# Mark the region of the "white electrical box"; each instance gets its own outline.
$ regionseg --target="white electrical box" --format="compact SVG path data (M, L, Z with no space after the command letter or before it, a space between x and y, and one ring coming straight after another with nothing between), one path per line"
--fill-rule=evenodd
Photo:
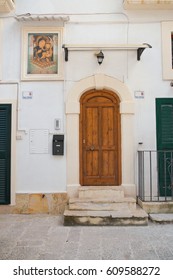
M6 12L10 12L14 10L15 8L15 0L0 0L0 12L4 13Z
M48 148L49 134L49 130L45 129L33 129L31 130L30 131L30 153L33 154L48 154Z

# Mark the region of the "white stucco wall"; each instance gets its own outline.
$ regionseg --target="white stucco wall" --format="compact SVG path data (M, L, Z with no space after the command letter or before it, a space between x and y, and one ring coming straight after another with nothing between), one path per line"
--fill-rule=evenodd
M143 142L143 149L156 149L155 97L173 97L173 90L170 86L170 81L163 81L162 74L161 31L161 21L173 19L172 11L149 11L145 12L135 11L124 11L122 5L123 0L90 0L86 1L76 0L68 0L64 1L56 0L16 0L16 15L28 13L35 14L50 14L69 15L70 21L65 24L63 43L70 44L134 44L149 43L153 49L146 49L141 57L141 61L137 61L136 51L104 51L105 58L102 65L98 65L93 51L69 51L69 61L64 63L64 81L50 81L20 82L22 61L21 48L21 32L22 24L15 20L12 13L10 18L4 14L1 20L2 51L3 59L1 65L3 82L15 81L19 83L19 89L14 98L17 103L17 110L16 114L18 130L18 139L16 145L16 192L20 193L31 192L55 192L66 191L66 144L64 156L52 156L52 135L57 132L54 129L54 119L59 117L62 121L62 126L59 132L65 135L66 142L66 124L65 105L69 92L78 81L99 73L113 77L125 83L134 99L135 104L135 123L134 156L138 148L138 142ZM30 133L31 129L44 129L49 131L48 154L30 154ZM34 94L32 99L23 99L22 95L23 91L30 91ZM134 91L144 91L144 99L135 99ZM0 99L5 100L3 87L9 87L3 84L0 88ZM45 23L33 22L24 25L37 26L45 26ZM12 93L8 93L9 99L14 97ZM49 22L49 26L58 24Z

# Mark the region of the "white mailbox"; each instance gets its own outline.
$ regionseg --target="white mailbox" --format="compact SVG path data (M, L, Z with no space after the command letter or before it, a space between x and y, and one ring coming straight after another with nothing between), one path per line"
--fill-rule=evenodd
M14 10L15 8L15 0L0 0L0 12L3 13L10 12Z

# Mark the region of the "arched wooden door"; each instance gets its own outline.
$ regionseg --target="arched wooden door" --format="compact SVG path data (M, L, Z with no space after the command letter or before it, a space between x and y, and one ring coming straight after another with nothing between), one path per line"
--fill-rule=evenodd
M86 186L93 186L120 185L121 181L121 173L120 130L119 98L114 93L106 91L97 91L93 90L84 94L81 98L80 102L81 106L80 121L80 184Z

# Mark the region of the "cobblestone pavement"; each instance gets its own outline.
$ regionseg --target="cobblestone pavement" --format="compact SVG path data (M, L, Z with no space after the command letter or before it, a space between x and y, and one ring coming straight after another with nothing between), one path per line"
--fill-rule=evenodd
M135 259L140 260L144 259L149 260L165 259L173 260L173 224L155 224L150 222L148 226L134 226L120 227L96 226L90 227L86 226L68 227L63 226L63 216L39 215L9 215L0 214L0 259L3 260L7 259L14 260L18 259L22 260L26 260L30 259L35 260L112 260L133 260Z

